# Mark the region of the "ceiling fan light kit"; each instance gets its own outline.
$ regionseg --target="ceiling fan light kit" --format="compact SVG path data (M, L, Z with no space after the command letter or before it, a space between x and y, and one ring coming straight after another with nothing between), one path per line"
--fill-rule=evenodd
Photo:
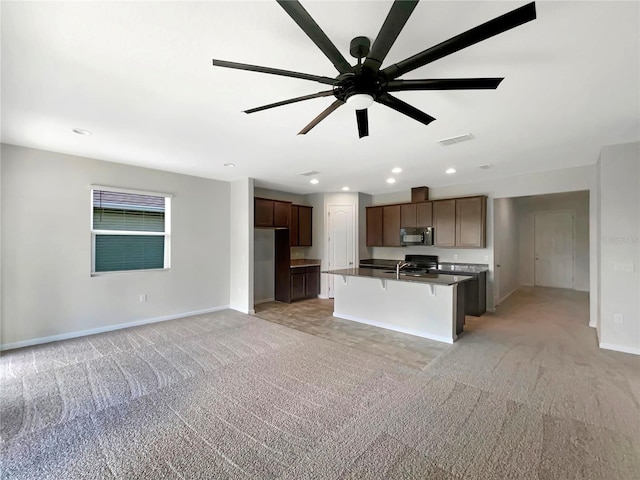
M420 0L395 0L373 44L366 36L355 37L350 44L350 54L357 59L357 64L352 66L344 57L300 3L296 0L276 0L279 4L332 63L340 74L334 78L286 70L213 59L213 65L223 67L296 78L331 85L331 89L246 110L247 114L316 98L333 96L336 100L298 133L305 134L345 103L355 109L359 138L368 136L368 107L377 102L426 125L435 120L432 116L391 95L390 92L404 91L490 89L496 89L503 78L412 79L406 80L398 79L403 75L439 59L530 21L536 18L535 2L529 3L392 65L381 68L388 53Z
M351 107L355 110L362 110L366 109L371 106L374 102L374 98L370 94L362 93L356 93L348 97L346 101L347 105Z

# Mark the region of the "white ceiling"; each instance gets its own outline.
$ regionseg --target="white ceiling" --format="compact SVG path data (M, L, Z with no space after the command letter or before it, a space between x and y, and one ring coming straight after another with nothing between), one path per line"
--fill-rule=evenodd
M260 186L300 193L335 191L347 184L353 191L376 193L405 190L416 185L438 186L595 163L601 146L640 139L640 2L536 2L537 19L409 73L404 78L507 77L497 90L406 92L396 96L437 118L428 127L377 103L369 109L370 137L358 140L355 114L346 107L340 108L304 137L295 134L333 101L330 96L247 115L242 110L327 89L325 84L211 66L212 58L274 67L333 77L338 74L330 62L275 1L215 2L89 2L2 2L2 142L223 180L252 176ZM422 2L418 5L383 65L394 63L522 5L527 2ZM390 7L391 1L348 2L303 1L304 6L349 61L349 41L360 34L374 39ZM476 140L447 147L440 146L435 140L472 132ZM321 172L318 185L309 185L309 178L297 175L310 169ZM394 186L384 183L395 165L403 168ZM72 128L90 129L92 136L75 135ZM453 177L443 173L450 166L459 170ZM488 162L493 166L488 171L476 168ZM235 169L223 167L226 162L236 163Z

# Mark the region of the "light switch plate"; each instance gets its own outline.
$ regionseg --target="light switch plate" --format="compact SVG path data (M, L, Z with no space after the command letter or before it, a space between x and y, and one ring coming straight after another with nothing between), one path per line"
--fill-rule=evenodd
M614 323L621 324L623 323L623 315L621 314L615 314L613 315Z

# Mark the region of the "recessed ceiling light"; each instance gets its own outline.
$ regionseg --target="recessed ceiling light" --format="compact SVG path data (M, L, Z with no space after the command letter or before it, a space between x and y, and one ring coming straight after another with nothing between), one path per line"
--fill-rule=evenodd
M235 167L235 164L233 163L226 163L225 162L224 167L228 167L231 168Z
M387 183L392 184L396 182L395 178L388 178L386 181Z
M398 167L396 167L392 169L392 173L397 174L402 172L402 169Z
M452 168L448 168L450 169L447 169L445 173L449 174L453 174L456 173L456 169Z
M92 132L86 129L74 128L72 131L77 134L80 135L88 136L92 135Z
M316 184L320 183L319 182L319 180L314 178L315 179L310 180L310 183L315 185Z
M345 191L349 191L349 187L347 186L345 186L341 188L343 189L341 190Z

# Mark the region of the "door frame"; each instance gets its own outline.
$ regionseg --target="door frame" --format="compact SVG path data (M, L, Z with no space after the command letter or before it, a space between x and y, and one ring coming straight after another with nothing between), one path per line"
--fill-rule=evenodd
M533 286L538 286L536 283L536 275L537 265L535 257L536 255L536 214L553 213L571 213L572 217L572 243L571 241L572 248L571 277L572 277L570 290L575 290L576 248L576 213L574 209L561 209L559 210L537 210L533 212L533 256L532 260L533 264ZM561 287L547 287L550 288L563 288Z

